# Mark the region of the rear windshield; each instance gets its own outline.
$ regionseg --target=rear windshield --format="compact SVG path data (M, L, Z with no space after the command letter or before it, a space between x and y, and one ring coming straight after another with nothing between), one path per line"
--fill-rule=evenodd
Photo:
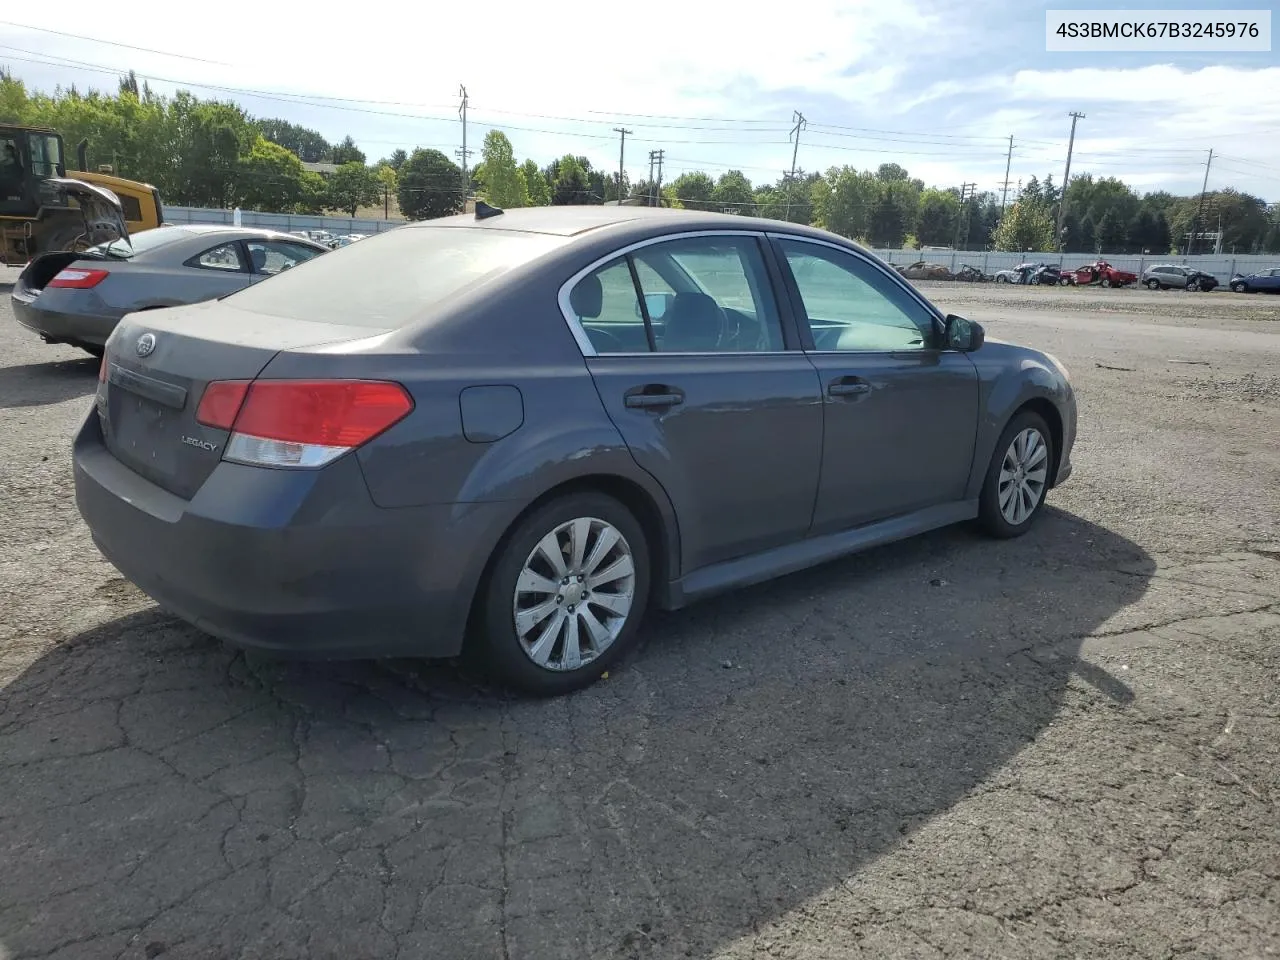
M348 245L255 284L225 299L236 307L261 314L391 330L405 326L425 310L470 286L500 275L568 242L566 237L473 228L404 227Z
M149 251L190 236L190 232L178 227L161 226L130 235L128 242L118 239L89 248L88 252L101 254L119 259L128 259L137 254Z

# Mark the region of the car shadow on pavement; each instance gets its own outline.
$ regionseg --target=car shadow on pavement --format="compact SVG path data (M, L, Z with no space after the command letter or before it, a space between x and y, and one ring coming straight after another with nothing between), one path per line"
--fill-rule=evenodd
M50 405L89 396L94 392L97 386L96 376L100 366L100 360L86 354L83 358L4 367L0 367L0 409L6 409Z
M1080 640L1144 594L1155 564L1135 543L1051 508L1032 534L1015 541L987 541L962 528L943 531L653 618L640 649L613 675L576 696L539 702L502 695L455 666L414 662L288 663L238 653L153 609L104 624L52 649L0 692L0 860L0 944L19 957L76 943L76 956L336 958L445 956L463 958L709 957L756 936L766 924L842 885L989 780L1053 720L1077 670L1096 710L1132 698L1123 683L1077 660Z

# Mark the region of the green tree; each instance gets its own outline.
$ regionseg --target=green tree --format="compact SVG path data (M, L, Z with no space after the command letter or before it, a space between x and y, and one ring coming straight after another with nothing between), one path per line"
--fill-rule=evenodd
M1028 202L1021 199L1008 208L994 232L992 239L996 250L1004 251L1047 251L1054 248L1054 234L1055 226L1051 214L1039 199Z
M395 149L385 162L390 168L398 173L408 156L404 149Z
M304 199L304 170L298 157L285 148L259 136L243 160L238 178L239 191L236 204L247 209L266 212L293 212Z
M954 242L959 210L958 198L954 192L935 189L928 189L921 196L915 234L919 244L929 246L949 246Z
M1097 224L1097 239L1101 253L1110 254L1126 252L1126 225L1118 211L1114 208L1109 208Z
M490 130L484 140L482 148L482 173L476 174L487 202L501 208L514 208L528 205L529 199L523 171L517 166L511 143L500 130Z
M318 132L281 119L265 119L257 121L257 126L263 137L293 152L304 162L312 163L325 162L331 155L333 148L323 136Z
M343 211L353 218L360 207L378 203L382 198L382 182L373 170L357 160L341 164L329 177L326 204L327 209Z
M521 171L524 177L530 206L546 206L551 204L551 196L548 182L534 159L528 159L521 165Z
M859 172L851 166L829 168L826 175L814 184L811 191L811 199L815 224L840 235L852 238L867 235L871 210L878 198L878 186L872 174Z
M1078 242L1078 251L1093 254L1098 253L1098 245L1096 225L1090 214L1086 214L1080 221L1080 238Z
M730 207L735 213L748 214L754 213L754 193L751 183L740 170L731 170L718 177L711 199L713 208Z
M400 170L397 193L400 210L405 217L412 220L430 219L457 213L463 208L465 197L461 169L439 150L418 148L413 151Z
M685 208L706 210L712 208L712 200L716 187L715 181L706 173L699 171L684 172L671 183L676 195Z
M907 222L903 207L892 186L884 191L872 209L870 223L870 239L875 248L900 248L907 232Z
M341 143L332 148L331 157L331 162L340 166L347 163L357 162L363 165L366 163L366 155L358 149L351 136L347 135Z
M1022 189L1019 200L1028 206L1042 204L1044 199L1041 190L1040 183L1033 174L1028 180Z
M581 205L590 203L589 188L586 172L578 159L569 154L554 162L555 175L551 189L551 202L555 205Z

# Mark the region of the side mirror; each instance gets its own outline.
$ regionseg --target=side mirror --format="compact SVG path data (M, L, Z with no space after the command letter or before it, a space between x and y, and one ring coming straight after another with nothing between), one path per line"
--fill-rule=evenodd
M945 339L947 348L963 352L970 352L978 350L985 343L985 332L982 326L978 323L953 314L947 316L945 322Z
M645 294L645 307L651 320L655 321L661 319L669 308L675 296L666 292L658 294ZM636 302L635 311L637 317L643 317L639 301Z

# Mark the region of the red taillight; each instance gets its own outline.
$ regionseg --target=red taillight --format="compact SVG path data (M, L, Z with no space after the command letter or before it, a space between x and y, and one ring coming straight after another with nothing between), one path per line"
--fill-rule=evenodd
M70 268L65 268L53 277L46 286L50 288L61 288L86 289L94 287L103 281L108 275L108 271L92 269Z
M108 362L107 355L104 348L104 352L100 362L100 366L98 376L99 383L104 383L107 381L108 371Z
M412 400L400 384L378 381L254 381L234 426L237 433L298 444L351 448L365 443L407 415L413 408Z
M366 443L408 415L413 409L413 400L402 386L394 382L337 380L315 381L262 380L258 381L215 381L208 384L197 411L197 421L209 426L233 431L224 453L228 460L261 465L307 467L322 466L349 450Z
M196 415L197 421L203 425L219 429L230 430L243 403L250 381L214 381L209 384L202 396Z

